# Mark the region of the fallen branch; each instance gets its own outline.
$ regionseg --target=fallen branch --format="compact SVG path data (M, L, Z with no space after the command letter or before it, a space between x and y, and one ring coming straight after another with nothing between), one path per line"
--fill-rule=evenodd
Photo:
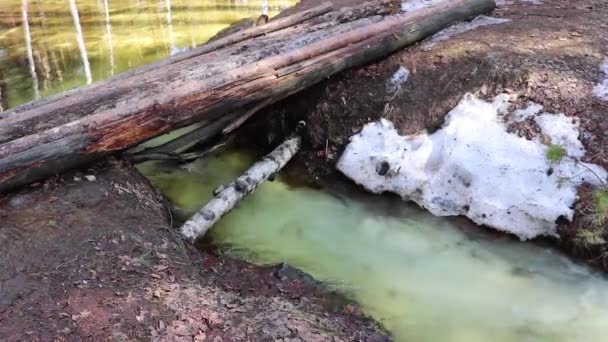
M237 129L243 124L260 110L274 103L280 99L270 98L263 101L256 105L251 109L241 115L235 120L222 130L222 134L226 135L231 133Z
M256 190L259 185L283 168L287 163L300 149L301 139L298 135L288 139L260 161L251 166L247 171L233 182L223 188L216 190L215 195L204 207L181 227L180 231L184 238L192 242L205 235L210 228L222 217L232 210L241 200L251 193Z

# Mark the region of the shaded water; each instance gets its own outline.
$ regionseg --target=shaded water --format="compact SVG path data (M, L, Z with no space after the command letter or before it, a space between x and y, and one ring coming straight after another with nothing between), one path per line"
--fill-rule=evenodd
M290 187L279 180L266 184L221 221L212 231L212 240L234 255L262 264L287 263L308 273L358 301L365 312L378 320L400 341L604 341L608 333L608 281L551 250L506 238L491 238L475 230L462 230L451 220L436 217L392 198L354 193L345 196L327 191ZM231 180L247 167L252 160L247 154L228 152L218 157L211 157L180 168L151 163L142 165L141 170L188 216L209 199L214 188Z
M295 4L294 0L87 0L1 0L0 5L0 110L5 110L31 100L109 77L135 67L149 63L203 43L224 27L244 18L255 18L264 12L272 16L283 9Z

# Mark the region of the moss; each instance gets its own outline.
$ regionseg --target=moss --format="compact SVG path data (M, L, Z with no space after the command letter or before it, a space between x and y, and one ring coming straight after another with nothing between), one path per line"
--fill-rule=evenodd
M546 157L552 164L556 164L560 162L561 160L565 155L565 149L559 145L555 145L551 144L547 149L546 153Z
M608 190L597 190L594 192L595 202L595 223L600 226L605 224L608 217Z
M580 229L576 232L576 236L574 239L574 243L580 248L588 248L592 246L602 244L607 242L603 237L602 229L597 229L583 228L585 229Z

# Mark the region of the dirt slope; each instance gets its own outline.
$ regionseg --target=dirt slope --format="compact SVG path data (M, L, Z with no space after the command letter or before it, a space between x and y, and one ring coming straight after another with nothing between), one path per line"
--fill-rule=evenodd
M36 186L0 198L0 341L204 341L262 341L266 340L293 341L387 341L371 321L361 318L356 306L326 292L310 279L291 269L283 267L263 268L187 248L170 228L170 217L160 198L143 178L127 164L110 162L91 169L71 173Z

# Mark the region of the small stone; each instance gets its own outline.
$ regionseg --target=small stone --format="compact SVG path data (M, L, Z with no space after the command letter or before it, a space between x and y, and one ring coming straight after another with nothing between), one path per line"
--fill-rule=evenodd
M91 182L92 182L96 181L96 177L93 175L86 175L85 178L86 179Z

